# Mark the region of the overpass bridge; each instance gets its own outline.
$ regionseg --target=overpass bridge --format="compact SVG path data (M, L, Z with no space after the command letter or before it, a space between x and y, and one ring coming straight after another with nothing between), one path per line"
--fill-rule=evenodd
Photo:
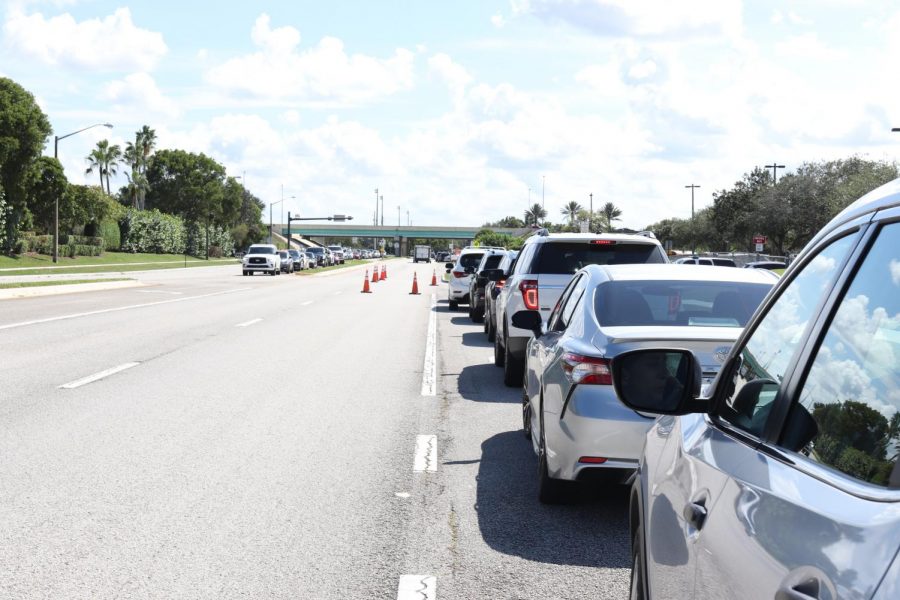
M329 238L351 238L362 247L378 246L383 239L385 248L393 251L400 256L409 254L409 244L419 242L426 243L438 239L455 241L462 246L469 245L475 236L484 227L404 226L390 226L335 224L302 224L292 223L289 230L286 224L273 225L274 231L280 231L283 236L303 237L327 245ZM531 228L490 228L496 232L518 236L531 231Z

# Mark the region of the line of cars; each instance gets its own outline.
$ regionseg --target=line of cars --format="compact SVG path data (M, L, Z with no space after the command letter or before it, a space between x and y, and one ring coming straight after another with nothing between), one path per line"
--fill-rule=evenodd
M517 257L506 253L494 269L482 269L488 252L466 276L486 280L482 315L507 385L521 385L523 430L538 458L538 496L545 503L565 501L571 482L593 479L631 484L628 511L632 548L631 598L871 598L878 600L900 597L900 268L900 183L898 179L847 208L812 240L781 279L765 270L716 267L690 269L670 264L656 241L629 237L537 234L528 239ZM449 293L447 299L478 304L478 296Z
M380 257L380 252L368 250L344 248L340 246L312 246L303 250L295 249L279 250L274 244L253 244L241 258L242 262L242 274L246 276L259 272L275 275L309 269L344 264L346 260L376 258Z

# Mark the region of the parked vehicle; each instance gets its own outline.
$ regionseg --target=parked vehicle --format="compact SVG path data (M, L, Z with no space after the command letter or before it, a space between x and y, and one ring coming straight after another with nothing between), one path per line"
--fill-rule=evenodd
M307 268L313 269L319 266L318 260L318 256L314 253L308 251L309 249L304 253L307 259Z
M485 295L485 290L488 278L483 272L490 269L495 269L506 255L507 250L499 250L491 249L485 251L481 261L475 269L474 277L471 278L469 288L469 318L474 322L482 322L484 319Z
M308 264L308 260L305 253L300 251L296 249L289 249L288 252L292 258L294 270L297 271L306 269Z
M448 301L450 311L456 311L460 303L469 303L469 287L476 268L487 250L503 250L502 248L480 247L474 247L470 246L463 249L455 262L449 262L445 264L447 271L450 275L448 289Z
M566 287L544 327L539 311L524 310L512 315L512 324L535 332L527 347L523 397L523 426L539 459L539 497L542 502L557 502L564 498L563 480L578 480L601 471L621 482L632 476L642 450L644 437L656 415L640 414L623 406L616 397L609 368L610 360L622 352L654 344L692 349L699 358L704 383L711 383L734 340L776 280L761 272L719 267L704 269L686 269L670 264L641 265L590 265L580 270Z
M612 374L619 397L629 408L664 414L648 432L630 502L632 549L632 598L861 598L884 600L900 597L900 482L898 425L900 421L900 222L900 179L874 190L842 211L811 240L772 290L730 352L711 388L703 390L697 371L704 360L676 344L656 344L613 358Z
M508 250L502 260L493 271L487 270L486 275L488 281L485 288L484 301L485 306L484 311L484 330L490 342L494 342L496 331L496 321L494 307L497 298L502 290L509 275L520 252L513 250Z
M279 250L278 254L280 258L280 271L283 273L289 273L289 274L294 272L293 259L289 252L286 250Z
M744 268L764 269L769 270L784 269L788 268L787 267L786 263L775 261L755 261L744 264Z
M344 264L345 260L344 255L344 251L342 247L338 245L331 245L327 247L331 253L333 257L333 264Z
M511 322L511 316L520 310L538 310L546 322L562 291L577 271L590 264L669 263L661 244L652 235L610 234L573 234L569 233L551 234L544 228L531 236L525 242L515 266L495 304L497 329L494 348L495 364L504 367L504 382L509 386L521 386L524 369L526 344L532 335L532 331L515 327Z
M416 245L414 249L413 259L414 263L418 263L419 261L423 261L429 263L431 262L431 247L426 245Z
M315 255L316 259L317 266L322 267L329 266L329 260L327 250L326 248L319 246L312 246L307 249L307 252Z
M688 264L712 266L720 266L735 267L737 266L734 260L730 258L716 257L706 257L692 256L679 258L672 262L679 264Z
M269 244L253 244L248 250L242 258L242 272L244 276L252 275L256 272L265 272L275 276L281 272L281 259L278 251L275 245Z

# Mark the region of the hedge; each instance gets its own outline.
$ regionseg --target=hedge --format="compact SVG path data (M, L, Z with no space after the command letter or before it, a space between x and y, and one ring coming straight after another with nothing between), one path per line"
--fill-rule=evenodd
M130 252L162 253L180 254L185 251L186 235L186 228L183 220L178 217L162 213L156 209L145 211L129 209L119 223L121 239L121 249Z
M121 238L119 224L115 220L105 219L99 225L99 234L103 241L103 249L109 251L117 251L121 246Z
M59 241L59 255L68 257L83 256L100 256L104 250L102 237L97 237L66 235L61 235ZM29 252L48 255L53 255L53 235L36 235L26 233L17 240L15 251L18 254Z

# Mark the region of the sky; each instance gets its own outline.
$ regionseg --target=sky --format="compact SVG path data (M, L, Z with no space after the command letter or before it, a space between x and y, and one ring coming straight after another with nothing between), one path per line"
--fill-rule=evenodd
M610 201L622 210L621 226L639 229L665 218L690 218L692 183L697 210L711 204L714 192L729 188L752 168L778 162L789 172L804 162L859 156L892 162L900 153L900 136L889 131L900 124L900 35L900 3L856 0L753 1L721 0L350 0L231 3L192 1L12 0L0 12L0 73L31 91L59 136L102 121L115 126L94 128L59 142L59 157L72 183L95 183L96 175L85 175L87 153L102 138L123 147L145 123L158 132L158 147L205 153L225 165L229 176L241 176L249 190L273 207L276 223L282 210L308 217L347 214L360 224L372 223L377 188L384 199L384 224L475 226L511 215L521 217L530 203L543 202L551 221L562 222L561 208L571 200L595 209ZM123 168L112 186L125 185Z

